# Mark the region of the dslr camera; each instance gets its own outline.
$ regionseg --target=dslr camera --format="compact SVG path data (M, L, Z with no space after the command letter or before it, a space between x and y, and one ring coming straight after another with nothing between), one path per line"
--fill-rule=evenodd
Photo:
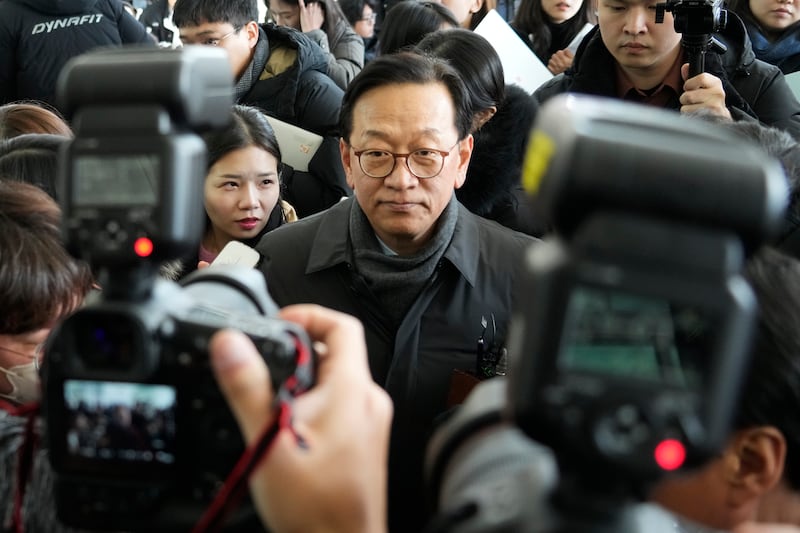
M65 238L70 253L91 263L100 287L77 312L68 317L49 337L43 379L43 407L50 460L55 473L55 495L60 522L83 529L169 531L188 531L213 499L245 448L237 426L213 378L207 353L208 340L219 328L236 328L249 335L268 363L276 392L289 381L295 395L314 384L314 363L307 334L297 325L275 318L277 308L270 298L259 270L213 267L189 275L180 285L158 276L162 262L183 257L198 248L205 223L202 183L206 172L206 148L196 132L229 124L233 90L226 52L209 47L187 47L180 50L125 48L90 53L71 60L62 73L57 87L61 105L77 134L61 155L61 191ZM261 527L250 504L231 517L232 524L250 532Z
M756 314L756 299L742 272L747 256L780 229L789 193L781 164L717 125L664 110L586 96L562 95L547 102L540 110L532 133L524 173L525 186L534 193L556 228L556 235L530 249L510 330L508 375L481 383L452 417L433 435L425 462L433 507L439 511L432 532L656 533L675 531L671 515L639 505L653 483L668 475L705 464L727 440L742 378L747 367Z
M673 15L675 32L682 34L681 43L686 53L689 64L689 78L705 71L705 55L709 48L722 54L728 47L712 35L724 29L727 24L728 12L724 7L724 0L669 0L665 2L656 4L656 23L663 23L665 13L669 10Z

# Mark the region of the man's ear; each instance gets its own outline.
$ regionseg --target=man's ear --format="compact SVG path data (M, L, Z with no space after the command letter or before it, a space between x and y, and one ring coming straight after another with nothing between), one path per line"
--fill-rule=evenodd
M453 150L457 150L458 164L457 176L454 185L454 189L458 189L465 183L467 170L470 161L473 148L474 140L472 135L468 134L465 138L458 142L458 146Z
M252 48L257 44L259 37L259 27L258 23L254 21L249 21L251 22L246 23L242 30L246 34L248 42L249 47Z
M340 138L340 154L343 167L346 177L346 182L351 189L355 189L355 184L353 179L351 166L352 162L350 147L348 143L342 138Z
M728 503L737 506L743 505L750 501L756 500L775 486L782 478L786 456L786 441L782 433L774 426L760 426L739 431L734 436L724 454L725 479L728 485Z

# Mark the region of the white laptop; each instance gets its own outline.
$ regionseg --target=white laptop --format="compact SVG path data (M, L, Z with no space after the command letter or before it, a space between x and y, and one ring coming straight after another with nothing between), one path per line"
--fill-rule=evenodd
M308 166L311 159L316 152L322 142L323 137L301 128L270 116L267 116L268 119L275 133L281 151L283 163L288 164L296 170L304 171L308 171Z

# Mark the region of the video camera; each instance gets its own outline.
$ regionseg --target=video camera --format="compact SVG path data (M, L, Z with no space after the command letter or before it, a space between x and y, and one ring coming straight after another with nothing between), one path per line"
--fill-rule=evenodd
M780 164L755 147L712 124L664 110L597 98L563 95L546 102L537 116L525 165L525 187L537 193L558 234L531 248L526 258L525 273L509 333L509 378L490 380L478 386L458 412L436 432L428 448L426 474L443 532L487 531L649 533L674 530L663 513L652 515L645 525L635 503L641 501L652 484L670 473L702 465L726 442L748 356L756 312L755 295L741 273L747 256L780 229L788 196L786 178Z
M665 12L672 12L674 19L674 30L682 35L681 43L689 58L689 78L704 72L705 60L705 55L708 49L712 48L721 53L726 51L727 47L712 35L724 29L727 23L727 10L723 8L724 0L667 0L667 2L656 4L656 23L663 23Z
M296 394L314 384L314 365L308 337L301 327L274 317L277 308L268 295L263 275L257 270L213 267L193 273L179 285L158 276L161 264L196 250L205 226L203 187L206 171L206 148L196 131L224 127L230 122L233 89L226 52L209 47L186 47L180 50L124 48L94 52L73 59L63 70L57 87L61 106L77 133L62 153L61 178L65 239L70 252L90 263L102 287L50 334L43 374L43 407L50 461L56 474L55 493L59 521L82 529L168 531L187 531L196 523L245 449L240 433L210 370L207 349L209 338L220 328L236 328L248 334L267 361L276 391L291 378ZM232 524L250 532L261 528L251 505L233 517Z

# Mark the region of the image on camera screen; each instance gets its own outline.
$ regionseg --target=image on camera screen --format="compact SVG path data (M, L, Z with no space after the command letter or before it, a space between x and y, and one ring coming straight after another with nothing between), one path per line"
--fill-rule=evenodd
M166 385L76 380L65 380L64 385L65 414L67 418L66 431L67 454L85 459L130 462L172 464L175 460L175 430L176 388Z
M678 304L665 299L648 297L598 287L576 286L570 296L565 321L565 343L559 357L559 367L564 370L574 370L660 383L696 390L703 385L703 378L714 348L713 320L697 306Z

